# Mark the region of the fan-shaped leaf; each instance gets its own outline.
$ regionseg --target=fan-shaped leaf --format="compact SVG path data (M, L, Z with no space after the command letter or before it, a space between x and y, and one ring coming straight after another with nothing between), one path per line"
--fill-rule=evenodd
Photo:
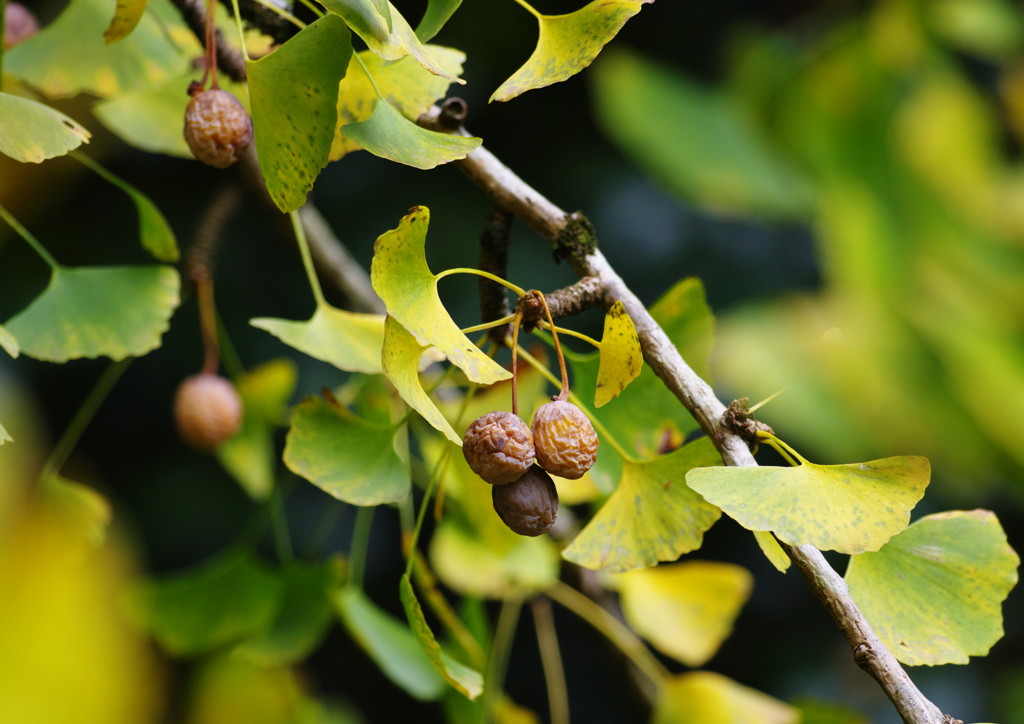
M287 213L302 206L317 177L327 162L337 123L337 102L339 85L346 72L352 51L350 33L342 20L335 15L325 15L290 39L270 54L256 61L247 61L248 81L256 146L268 192L280 210Z
M426 620L407 573L402 578L400 584L400 595L410 626L427 655L437 670L452 687L469 699L474 699L483 692L483 678L480 672L457 661L444 652L434 636Z
M303 322L271 318L254 318L249 322L254 326L269 332L280 339L286 344L312 357L329 363L345 371L378 374L382 372L381 360L384 332L384 319L382 315L358 313L338 309L324 303L318 306L311 319Z
M143 16L148 0L116 0L115 13L110 24L104 33L104 38L107 43L115 42L128 36L134 29Z
M614 578L614 585L620 592L624 615L629 625L662 652L677 659L690 667L701 666L713 656L732 630L734 620L750 594L754 579L745 568L728 563L690 561L671 565L664 565L622 574Z
M389 314L423 346L436 346L454 364L464 371L470 380L485 385L512 377L510 373L481 351L462 333L440 301L436 286L436 278L430 271L425 258L424 246L429 220L429 209L421 206L413 208L401 221L398 228L385 233L376 240L371 267L371 278L374 289L385 303Z
M671 453L647 462L624 461L618 487L586 526L563 552L563 557L586 568L622 572L655 565L662 561L673 561L682 554L700 548L703 535L720 516L720 511L687 487L684 478L688 470L720 459L709 439L702 438Z
M272 622L281 600L282 588L280 578L256 560L233 555L217 559L199 568L148 582L135 591L129 602L129 609L167 651L178 656L199 654L265 631Z
M352 142L376 156L424 170L433 168L441 164L464 158L482 144L479 137L468 137L432 131L422 127L405 117L383 98L378 98L372 115L365 121L341 127L341 134Z
M86 93L105 98L127 91L161 83L169 78L182 76L200 49L197 41L184 25L177 10L163 0L152 0L131 35L117 43L107 44L103 38L110 21L112 5L108 0L72 0L56 20L27 41L18 45L4 55L4 70L32 85L49 97L61 98Z
M600 359L596 385L595 406L600 408L619 395L626 386L639 375L643 364L643 357L636 330L621 301L616 301L606 314L601 342Z
M372 425L343 408L339 409L320 398L310 397L295 408L284 452L284 463L294 472L336 498L355 505L370 506L401 501L409 494L411 482L408 466L398 454L395 441L398 428Z
M330 160L337 160L349 152L360 149L359 145L345 136L342 132L344 126L368 120L373 114L379 94L403 116L413 121L430 108L437 99L443 98L452 81L428 72L410 56L397 61L386 61L370 51L363 51L352 56L346 76L341 82L338 97L338 119L340 125L336 131L330 154ZM461 51L434 45L428 46L433 57L454 76L461 75L465 55Z
M106 356L114 360L143 355L159 346L161 337L179 300L179 276L174 269L164 266L141 266L135 267L54 268L48 288L25 309L7 322L6 326L19 342L22 352L37 359L58 362L84 357Z
M572 13L561 15L538 15L539 37L535 50L526 63L500 86L491 97L489 101L506 101L532 89L545 87L567 79L588 66L628 20L640 11L642 5L654 0L594 0L586 6Z
M995 515L988 510L944 512L924 517L890 539L879 551L852 557L846 576L850 591L874 629L900 662L911 665L967 664L969 656L983 656L1003 635L1001 604L1018 581L1019 556L1008 545L1006 536Z
M383 372L395 387L402 399L436 429L457 445L461 446L462 442L461 436L456 433L444 415L423 389L419 377L419 365L426 348L418 344L415 338L400 324L393 317L387 316L385 323L385 330L382 357Z
M905 456L852 464L826 466L806 463L793 467L719 467L691 470L686 477L687 484L746 528L757 531L771 531L784 541L793 545L809 544L821 549L854 554L877 550L907 525L911 510L922 497L931 475L928 460L921 457Z
M423 700L436 700L446 691L444 681L408 626L381 610L360 591L352 586L346 586L336 595L335 602L342 619L350 634L391 680L416 699Z
M0 152L20 162L39 163L47 159L65 154L90 139L91 135L85 128L64 114L37 101L5 93L0 93Z
M660 689L650 724L677 724L681 722L699 723L740 722L744 724L797 724L800 720L799 710L762 692L749 688L716 673L702 671L687 673L674 677Z
M340 16L356 34L360 36L371 50L385 60L398 60L406 56L411 55L430 72L455 82L464 83L456 77L449 75L445 68L438 64L417 37L414 31L396 9L388 2L391 19L390 24L373 5L373 0L322 0L321 4L331 12Z

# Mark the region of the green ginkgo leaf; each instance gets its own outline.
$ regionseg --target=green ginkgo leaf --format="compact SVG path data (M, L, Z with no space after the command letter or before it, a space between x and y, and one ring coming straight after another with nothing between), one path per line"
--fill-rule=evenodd
M399 428L370 424L346 409L337 407L320 398L310 397L298 405L293 413L283 457L288 468L337 499L359 506L372 506L400 501L409 495L411 480L408 466L398 452L396 438Z
M321 4L331 12L341 17L354 32L362 38L372 52L387 60L397 60L410 55L430 72L458 83L464 82L453 76L431 56L402 15L389 3L390 24L374 6L374 0L321 0Z
M273 360L253 369L235 383L236 388L243 402L243 419L241 428L237 434L220 445L215 452L221 463L251 497L257 500L264 500L270 495L276 476L277 467L273 435L275 427L286 420L286 404L296 388L297 368L290 359Z
M423 346L434 346L443 353L473 381L485 385L510 378L511 374L476 347L454 322L441 302L437 290L437 277L431 273L426 261L424 248L429 219L429 209L419 206L412 209L401 221L398 227L381 235L375 242L371 270L371 279L373 287L385 304L389 314Z
M112 518L112 512L110 504L104 496L92 488L63 477L55 473L51 473L41 478L40 483L41 502L55 513L57 517L75 537L95 548L100 547L106 539L107 530Z
M462 446L462 438L455 431L442 412L423 389L419 376L420 361L427 348L420 345L412 335L392 317L388 316L386 320L382 356L382 364L384 373L392 383L399 395L411 408L415 410L432 426L457 445Z
M378 97L382 97L407 119L414 121L425 112L439 99L444 97L451 83L449 79L430 73L409 56L397 61L386 61L370 51L362 51L353 55L338 94L338 125L330 153L330 160L338 160L347 153L361 148L358 144L345 136L342 130L348 125L368 120L375 110ZM461 75L465 54L455 49L431 45L429 49L433 57L454 76Z
M468 699L474 699L483 692L483 677L480 672L457 661L444 652L434 635L427 622L408 575L402 577L400 584L400 597L412 630L426 654L437 670L452 687Z
M353 638L388 678L414 698L421 700L434 700L440 698L446 690L445 681L438 672L410 628L379 608L354 586L345 586L335 597L335 603L343 623Z
M267 56L246 63L256 146L268 192L280 210L287 213L302 206L320 171L326 166L337 124L337 104L339 85L346 72L352 51L350 34L344 22L336 15L326 15L305 28Z
M434 37L447 22L461 4L462 0L428 0L428 6L415 31L417 36L421 42L425 43ZM436 57L433 51L430 52Z
M136 207L138 218L140 240L143 248L159 261L174 263L179 259L179 252L176 238L167 220L149 197L84 154L76 153L72 155L100 176L127 194Z
M381 357L384 335L384 315L351 312L335 308L326 303L318 305L311 319L304 321L295 321L272 318L253 318L249 323L272 334L291 347L317 359L327 362L345 371L378 374L382 372Z
M149 581L133 591L127 602L129 611L138 622L153 635L164 649L176 656L196 655L259 634L271 625L279 608L283 590L281 578L257 560L235 554L216 559L195 569Z
M539 23L539 37L536 48L526 63L501 85L491 96L490 101L507 101L529 90L545 87L565 80L586 68L629 19L638 13L643 5L654 0L594 0L586 6L572 13L560 15L543 15L534 11Z
M383 98L378 98L372 114L366 121L346 125L341 128L341 134L361 148L377 156L423 170L431 169L439 165L464 158L482 144L480 137L468 137L432 131L422 127L404 116Z
M338 572L328 563L308 563L292 562L285 565L281 572L283 590L277 612L267 629L235 647L232 655L241 656L263 666L286 665L302 661L315 649L326 633L332 618L332 606L331 595L338 585Z
M104 38L107 43L115 42L128 36L135 28L142 17L146 8L148 0L117 0L114 16L104 34Z
M25 81L51 98L62 98L84 93L106 98L128 91L161 83L170 78L182 76L201 48L174 7L164 0L152 0L131 35L116 43L108 44L104 39L104 32L109 26L113 7L109 0L72 0L57 19L33 37L4 54L4 71Z
M793 467L718 467L693 469L685 476L687 484L746 528L756 531L771 531L780 539L792 545L809 544L819 549L854 554L878 550L894 535L906 527L912 509L921 498L930 479L930 466L927 458L904 456L859 463L826 466L805 462Z
M1019 557L1008 544L1005 533L993 512L982 510L945 512L926 516L895 535L879 551L852 557L845 577L852 595L877 633L898 660L908 665L967 664L969 656L984 656L1003 635L1002 603L1018 581Z
M747 687L719 674L702 671L676 675L660 688L650 724L677 724L681 722L701 723L738 722L745 724L797 724L802 718L798 709L757 690Z
M586 568L622 572L655 565L663 561L673 561L682 554L699 548L704 534L720 516L718 508L706 502L685 484L687 470L721 460L708 438L701 438L667 455L644 462L624 460L618 487L563 553L564 558Z
M704 286L699 278L687 277L677 282L650 307L649 311L693 370L705 380L709 379L710 365L710 356L714 347L715 331L715 318L707 301Z
M753 585L753 576L744 568L733 564L704 561L689 561L629 572L614 577L613 585L620 592L623 613L630 626L663 653L673 657L690 667L700 667L711 658L731 632L736 617L749 596Z
M616 301L606 313L600 351L600 362L597 377L594 405L600 408L619 395L625 387L639 375L643 365L643 356L636 330L621 301Z
M25 309L6 322L7 328L17 339L24 354L45 361L62 362L77 358L106 356L114 360L143 355L159 346L162 334L168 328L170 316L178 304L180 280L177 272L168 266L138 266L134 267L116 267L54 268L47 289Z
M5 93L0 93L0 152L20 162L40 163L44 160L65 154L89 140L91 135L85 128L64 114L37 101Z
M0 348L4 349L12 358L17 358L20 353L20 347L16 339L4 326L0 325Z
M393 31L393 21L391 11L391 6L389 0L370 0L380 15L385 21L387 26L387 30L389 34Z

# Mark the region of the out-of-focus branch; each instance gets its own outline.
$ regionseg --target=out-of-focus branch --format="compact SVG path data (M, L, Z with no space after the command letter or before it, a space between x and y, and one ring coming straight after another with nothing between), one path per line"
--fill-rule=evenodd
M726 422L726 407L716 396L710 386L693 371L642 303L614 270L600 251L591 247L587 254L569 254L575 271L582 277L594 277L600 280L605 306L620 300L636 326L645 360L694 417L713 442L727 465L752 466L758 465L747 444ZM844 580L828 563L820 551L810 545L792 546L783 544L784 548L851 645L855 662L878 682L905 722L916 724L953 724L960 721L944 714L922 694L892 654L880 640L850 595ZM501 207L527 223L532 229L555 245L564 245L587 232L578 215L567 214L521 179L483 146L454 164ZM460 102L454 106L457 116L441 105L419 119L420 124L432 129L468 135L456 122L465 116L465 105ZM593 240L578 238L579 249Z
M218 70L238 82L244 82L247 76L244 56L225 40L221 31L216 29L217 61ZM183 19L202 44L205 39L205 3L201 0L172 0L173 4L177 7Z

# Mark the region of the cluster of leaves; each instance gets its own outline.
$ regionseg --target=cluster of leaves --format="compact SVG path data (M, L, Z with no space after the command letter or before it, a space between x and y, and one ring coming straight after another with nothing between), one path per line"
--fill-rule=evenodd
M792 468L724 469L709 438L692 439L697 425L641 360L639 339L621 304L610 307L596 353L570 355L577 404L593 419L604 448L593 471L579 481L557 481L562 500L588 519L577 531L570 520L554 538L522 539L496 523L488 494L459 455L460 427L483 412L508 408L510 373L454 323L439 295L438 281L460 269L432 273L424 255L430 212L418 206L376 241L370 278L388 313L360 315L330 306L308 268L315 309L309 320L252 319L284 344L351 375L334 393L286 408L296 384L294 366L281 360L253 369L236 381L246 407L242 431L217 452L222 463L253 499L272 502L280 495L275 430L287 426L283 465L339 501L364 509L394 504L404 511L407 564L397 590L407 619L402 623L371 601L361 589L364 552L354 545L348 560L262 562L254 556L252 535L198 569L150 581L135 590L128 605L134 618L173 657L231 650L234 660L211 667L210 678L225 688L246 664L273 670L302 711L335 722L349 716L306 699L286 668L305 660L337 618L394 683L421 700L463 695L449 707L455 720L515 710L490 675L506 641L479 621L481 599L502 599L506 608L543 593L591 621L627 652L658 688L653 721L796 722L798 709L711 672L670 673L636 637L689 668L703 667L726 638L752 586L751 575L736 565L676 559L701 547L704 533L725 513L753 533L772 563L784 572L789 562L776 540L850 554L849 588L888 646L907 664L961 663L986 652L1002 634L1001 603L1016 581L1017 558L994 516L986 511L943 512L906 525L930 478L927 460L910 456L828 467L809 463L772 435L764 439L791 458ZM463 55L428 43L459 3L433 0L416 30L387 1L328 0L317 20L256 61L247 59L248 83L230 87L251 110L262 173L274 204L292 215L300 248L306 245L296 212L326 164L358 149L423 170L465 157L481 140L425 130L414 121L459 78ZM6 55L4 69L51 99L85 92L98 97L93 114L121 138L146 150L185 155L180 133L182 91L198 48L173 11L161 2L118 3L113 24L101 0L75 0L45 32ZM158 347L180 298L176 240L161 215L145 196L83 155L75 158L127 192L137 207L142 245L163 265L65 268L3 209L3 216L51 267L51 285L0 329L0 343L7 352L58 362L99 355L122 361ZM741 156L714 160L715 179L699 175L693 158L673 161L692 190L755 210L805 213L812 193L786 193L797 176L755 140L725 104L696 102L708 116L696 120ZM535 53L491 97L500 101L564 79L584 68L644 2L597 0L572 14L536 15L540 33ZM37 162L67 153L89 137L82 127L38 100L4 92L0 97L0 151L20 161ZM699 281L686 278L649 310L696 370L706 374L714 324ZM101 497L59 476L59 455L46 467L44 492L91 543L101 542L110 511ZM559 558L602 573L602 585L618 593L628 629L561 582ZM522 406L538 407L551 377L541 356L520 350L530 368L517 381ZM433 500L439 517L425 555L419 553L421 526ZM432 576L466 601L457 614ZM636 61L623 57L606 72L628 74ZM360 535L368 535L369 513L361 512ZM424 489L414 517L414 481ZM241 49L255 54L259 40L250 38ZM368 49L353 50L353 33ZM53 559L66 557L59 541ZM12 444L1 426L0 443Z

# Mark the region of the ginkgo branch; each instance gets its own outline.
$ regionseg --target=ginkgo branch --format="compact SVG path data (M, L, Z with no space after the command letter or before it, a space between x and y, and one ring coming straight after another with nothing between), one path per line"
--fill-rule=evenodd
M728 466L757 466L756 462L746 442L724 422L726 408L708 384L692 370L663 330L598 249L587 255L570 261L578 275L597 277L601 283L605 305L621 300L636 328L646 361L674 395L679 399L713 442ZM844 580L828 563L819 550L809 545L796 546L782 545L851 645L855 661L878 682L905 722L917 724L949 724L957 720L943 714L917 687L874 631L850 595ZM489 195L495 203L526 223L536 232L553 243L559 239L571 219L569 215L525 182L482 145L464 159L452 163ZM444 109L436 107L418 120L425 127L469 136L463 127L452 130L451 119L444 119Z

